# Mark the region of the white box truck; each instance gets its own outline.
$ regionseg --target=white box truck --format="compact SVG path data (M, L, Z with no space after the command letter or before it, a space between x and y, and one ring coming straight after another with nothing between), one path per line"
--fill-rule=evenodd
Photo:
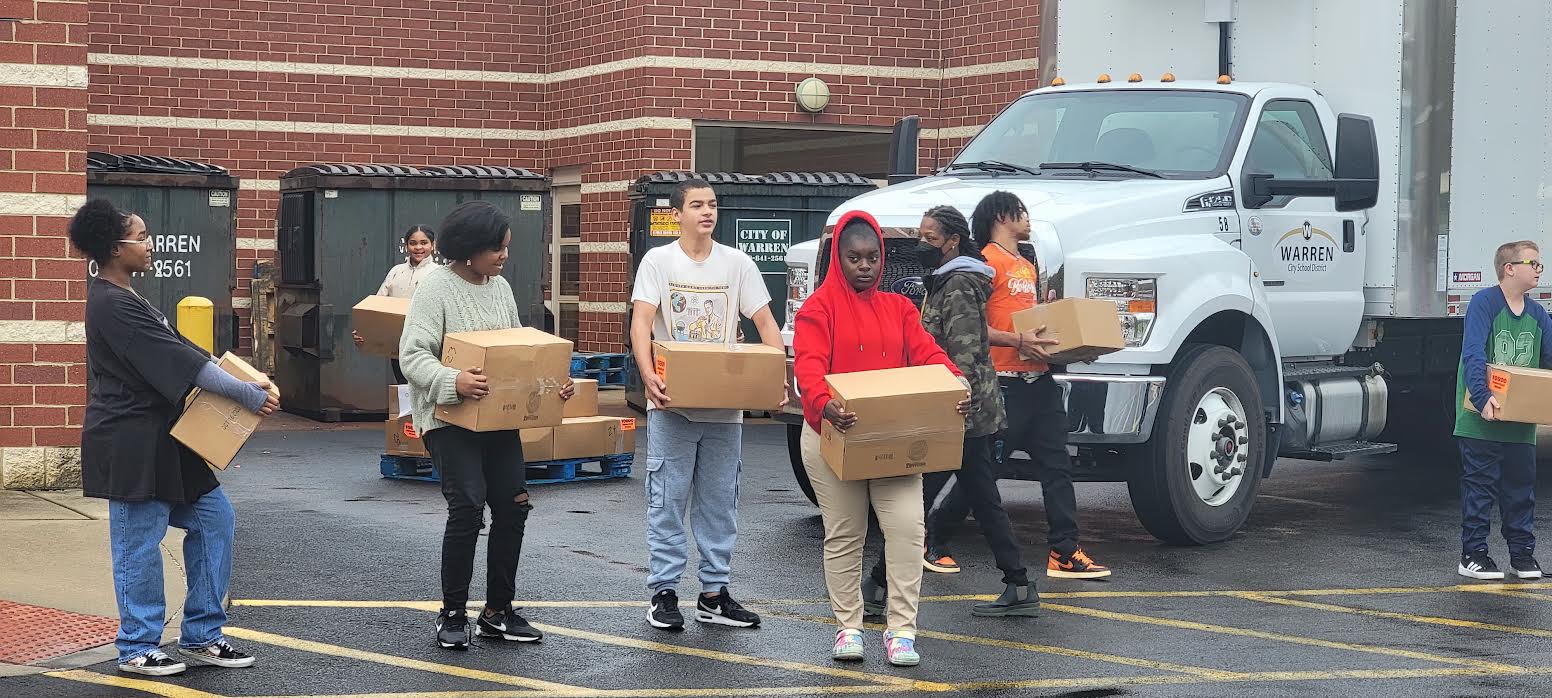
M885 282L892 291L919 296L921 271L907 253L924 209L950 203L969 216L980 198L997 189L1017 193L1033 219L1032 250L1044 296L1113 299L1122 313L1128 349L1062 372L1080 480L1128 482L1136 514L1151 533L1169 543L1203 544L1224 540L1240 528L1277 456L1327 460L1387 452L1406 437L1446 439L1452 429L1462 316L1473 292L1496 283L1492 254L1500 243L1524 238L1552 244L1552 95L1544 73L1552 58L1552 5L1542 0L1241 0L1073 0L1044 4L1041 87L1015 100L933 176L891 178L897 183L842 204L829 220L856 208L870 212L887 231ZM790 248L788 319L827 272L829 228L821 239ZM899 172L915 173L911 119L897 128ZM1542 287L1532 297L1546 305L1552 294Z

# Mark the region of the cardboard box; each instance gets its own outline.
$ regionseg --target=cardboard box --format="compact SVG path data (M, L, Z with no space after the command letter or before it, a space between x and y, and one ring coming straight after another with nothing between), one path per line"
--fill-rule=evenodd
M171 436L200 456L213 468L225 470L263 419L232 400L211 392L196 389L191 393L184 410L171 430ZM219 362L219 367L241 380L248 382L268 380L267 376L228 351ZM280 389L272 384L269 392L278 399Z
M573 397L564 404L563 418L585 417L598 416L599 409L598 381L593 379L574 379L575 389Z
M1489 389L1500 405L1496 417L1498 421L1537 424L1552 424L1552 370L1491 364L1487 368L1487 380ZM1477 411L1468 394L1464 400L1465 408L1473 412Z
M596 416L568 419L553 429L554 437L553 460L559 460L594 457L634 452L636 420L631 418L603 417Z
M365 340L359 348L360 352L389 357L397 357L401 335L410 303L409 299L372 295L365 298L352 308L352 329Z
M826 420L821 425L821 455L841 480L861 480L960 469L964 436L964 418L957 411L957 405L969 392L948 369L940 365L914 367L829 375L825 378L833 396L841 401L845 410L857 414L857 423L844 434Z
M480 367L488 380L489 394L480 399L465 398L458 405L437 405L436 418L478 432L557 426L563 420L564 402L559 391L569 377L572 342L532 328L513 329L449 334L444 337L442 359L444 365L461 370Z
M414 428L411 417L405 416L385 421L385 452L390 455L427 458L431 457L423 441Z
M520 435L525 463L530 463L554 460L554 448L553 429L549 427L522 429Z
M1047 327L1043 336L1060 340L1059 344L1049 347L1052 354L1051 362L1057 364L1073 363L1124 349L1125 344L1118 311L1114 302L1087 298L1072 298L1059 300L1016 312L1012 316L1015 331L1022 333Z
M666 382L671 408L705 408L774 411L785 396L786 362L785 351L762 344L731 344L684 342L653 342L655 373Z

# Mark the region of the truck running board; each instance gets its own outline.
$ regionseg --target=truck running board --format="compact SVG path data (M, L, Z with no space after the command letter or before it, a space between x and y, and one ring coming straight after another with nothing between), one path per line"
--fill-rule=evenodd
M1352 457L1361 457L1393 453L1398 450L1397 445L1393 444L1364 441L1352 441L1335 444L1322 445L1309 450L1279 453L1280 457L1323 462L1342 460Z

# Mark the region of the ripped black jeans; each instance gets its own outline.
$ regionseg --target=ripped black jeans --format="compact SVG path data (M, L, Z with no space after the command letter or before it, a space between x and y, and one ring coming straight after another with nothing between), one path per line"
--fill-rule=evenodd
M492 513L487 554L487 608L505 609L515 597L516 574L527 518L531 510L519 431L474 432L448 424L425 433L424 441L440 474L441 487L449 509L442 545L441 578L444 610L463 609L467 606L476 548L487 505Z

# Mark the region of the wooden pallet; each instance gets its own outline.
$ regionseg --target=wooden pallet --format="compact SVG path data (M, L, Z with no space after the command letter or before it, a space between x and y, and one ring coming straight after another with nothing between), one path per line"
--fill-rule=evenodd
M616 454L600 457L534 462L527 464L527 484L531 485L625 478L632 474L633 454ZM428 458L390 455L383 455L380 459L380 472L384 478L433 482L440 482L440 477L433 461Z

